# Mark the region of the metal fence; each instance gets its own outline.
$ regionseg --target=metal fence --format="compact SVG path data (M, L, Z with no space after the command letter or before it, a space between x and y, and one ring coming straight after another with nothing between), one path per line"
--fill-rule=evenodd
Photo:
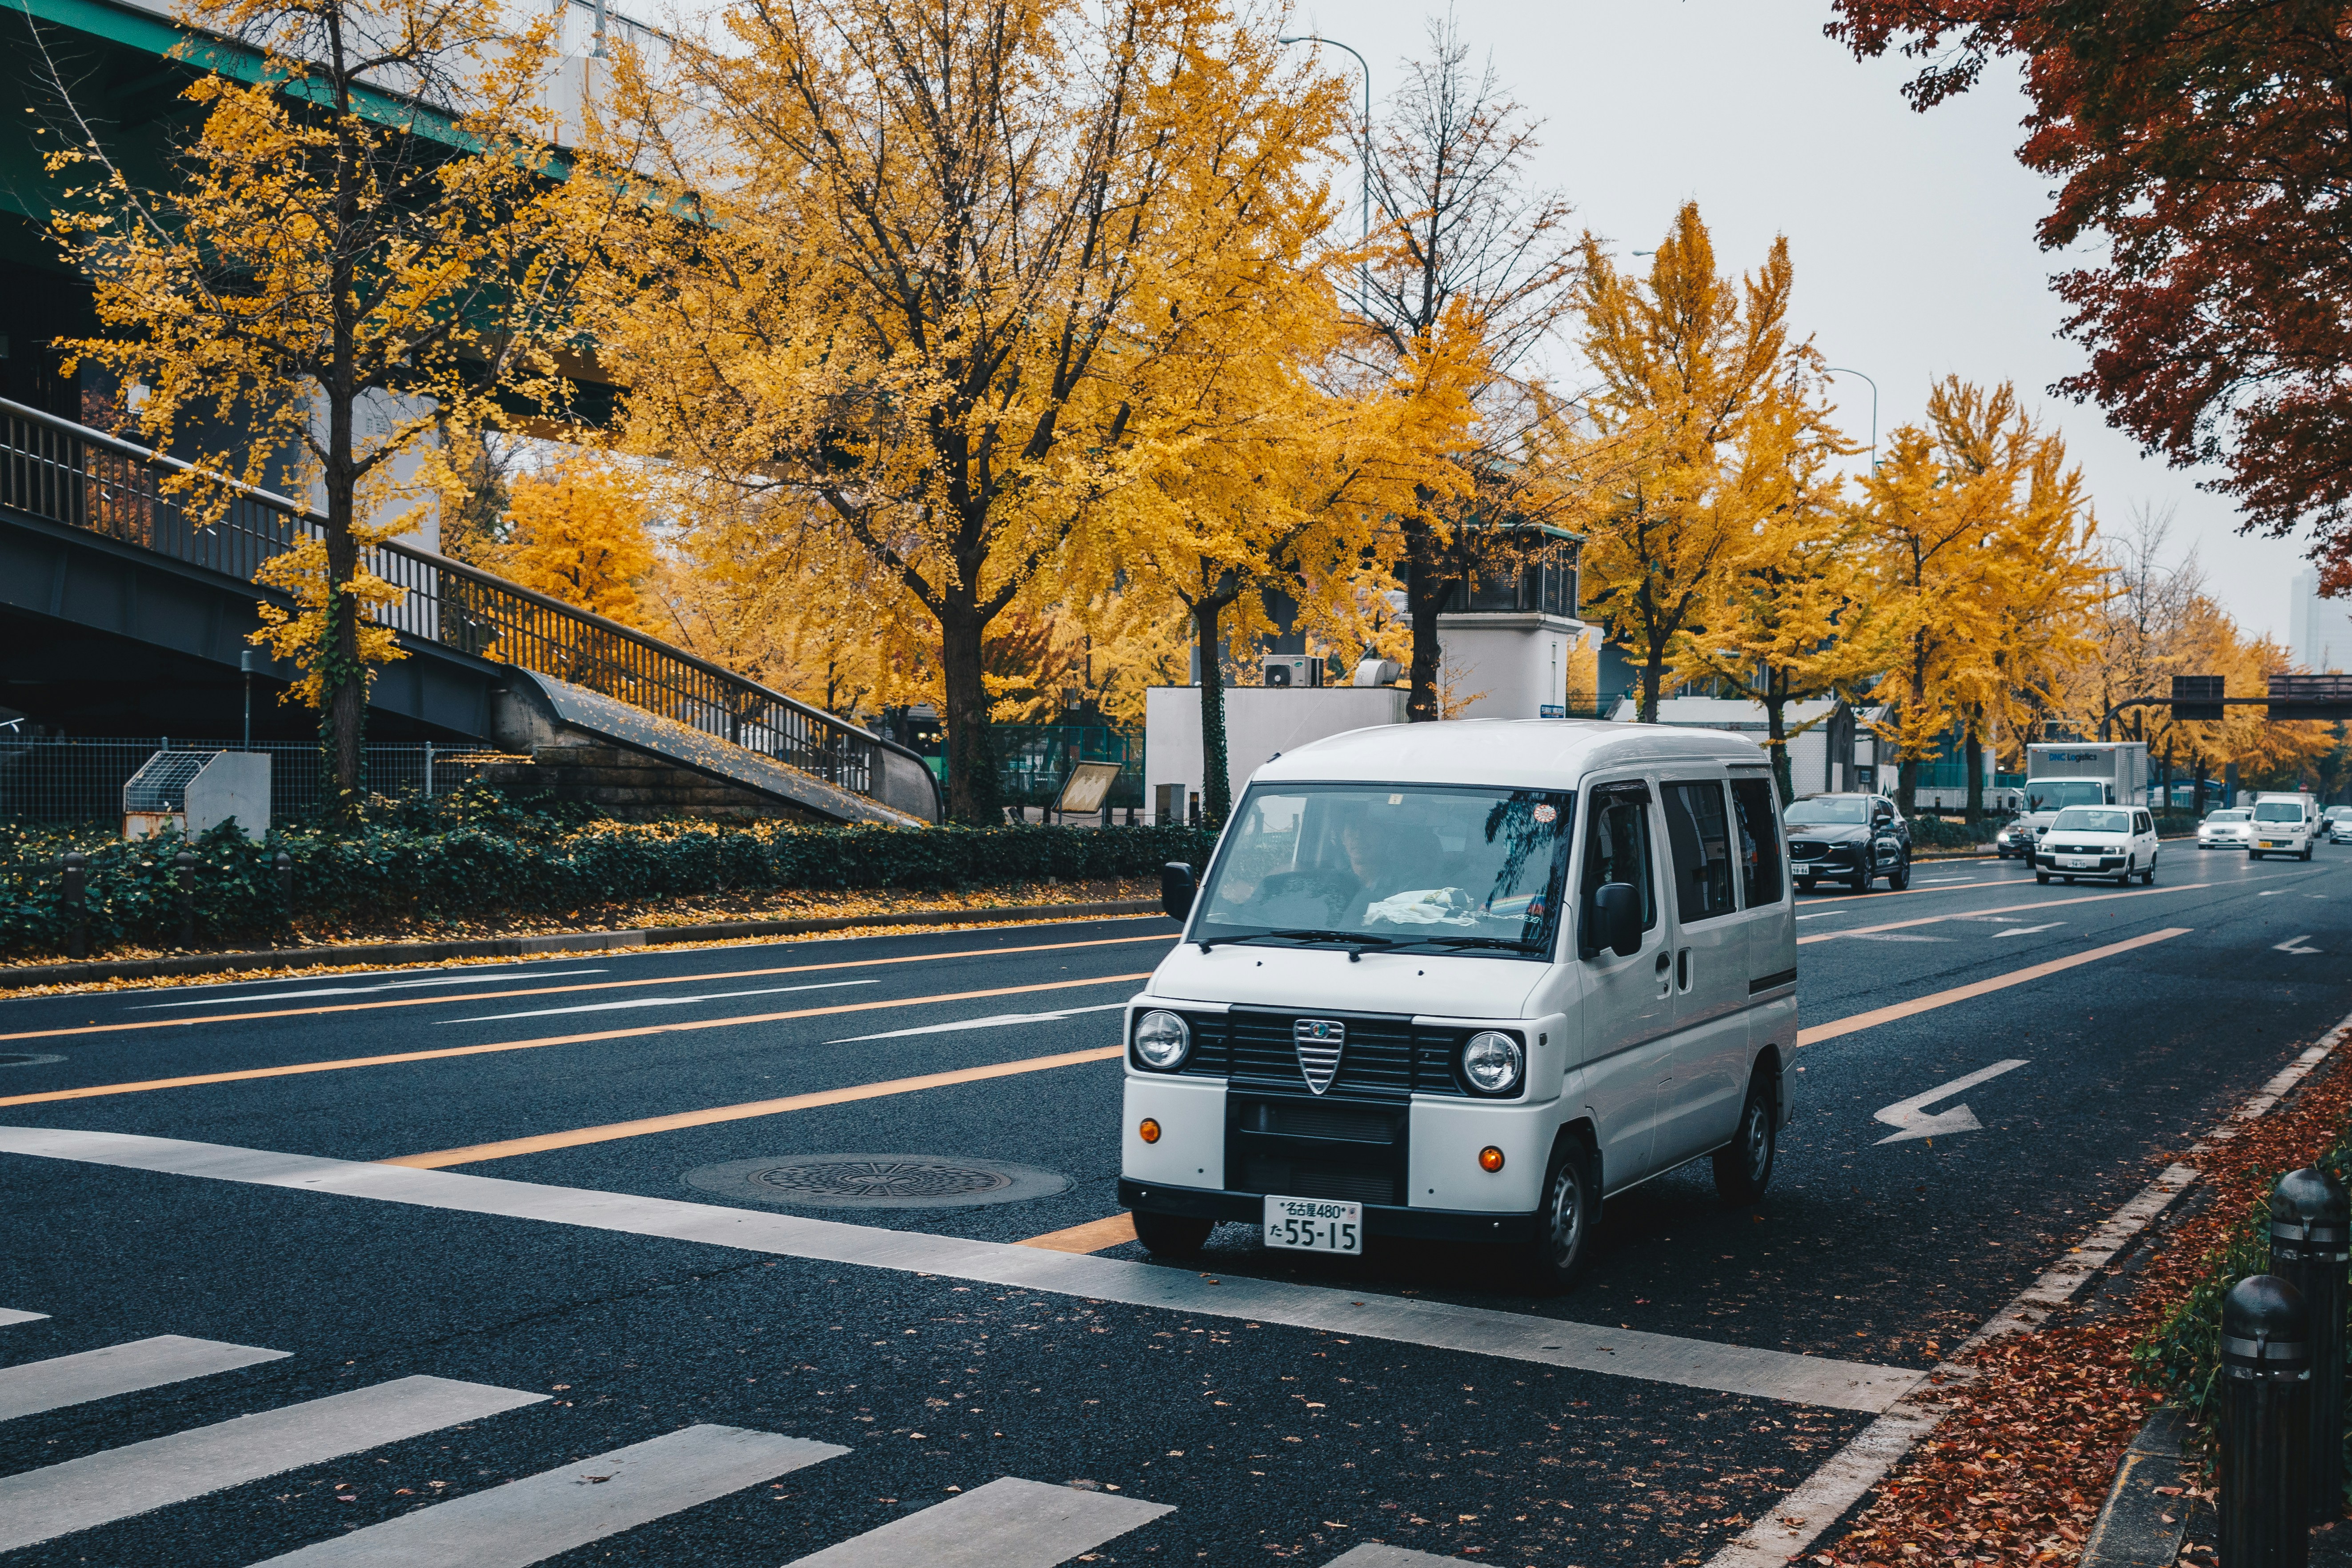
M622 625L456 562L394 542L368 552L365 566L402 592L401 600L376 612L404 640L428 642L578 684L787 763L855 793L874 796L882 784L878 752L901 749L853 724ZM324 521L288 499L217 482L206 488L226 505L215 521L201 521L201 505L165 488L189 466L24 405L0 398L0 504L58 523L94 532L248 582L267 562L322 533Z
M182 737L121 738L20 737L0 737L0 820L61 825L119 824L124 784L159 750L263 752L271 757L271 815L277 823L316 816L326 799L324 762L315 743L258 742L247 749L233 742ZM464 785L492 762L513 761L499 753L426 742L373 744L364 747L368 790L387 796L446 794Z
M1121 771L1104 804L1118 809L1144 804L1144 740L1101 725L992 725L988 733L997 759L1000 788L1006 804L1040 806L1053 805L1075 763L1083 761L1107 761L1119 763Z

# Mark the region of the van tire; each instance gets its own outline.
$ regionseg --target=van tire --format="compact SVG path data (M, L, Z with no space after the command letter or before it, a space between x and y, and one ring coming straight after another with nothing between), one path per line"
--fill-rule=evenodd
M2049 884L2051 880L2050 875L2044 872L2036 872L2035 879L2037 884L2045 886Z
M2308 843L2300 855L2301 859L2307 862L2313 858L2313 848Z
M1600 1216L1601 1201L1591 1147L1581 1138L1570 1133L1560 1140L1546 1179L1536 1220L1536 1236L1521 1248L1520 1269L1529 1288L1538 1294L1557 1294L1571 1287L1588 1261Z
M1769 1186L1777 1160L1777 1114L1770 1086L1764 1071L1754 1073L1732 1142L1712 1155L1717 1189L1726 1202L1740 1207L1759 1202Z
M1139 1241L1155 1257L1177 1258L1194 1257L1203 1248L1214 1226L1214 1220L1136 1210L1131 1215Z
M2143 886L2154 886L2156 879L2156 865L2152 860L2149 865L2141 874L2141 879Z

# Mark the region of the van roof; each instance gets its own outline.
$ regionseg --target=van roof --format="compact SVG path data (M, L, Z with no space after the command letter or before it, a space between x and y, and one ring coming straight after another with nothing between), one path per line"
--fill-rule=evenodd
M1742 735L1712 730L1580 720L1488 720L1374 726L1334 735L1283 753L1258 769L1254 778L1267 782L1363 782L1484 784L1517 788L1570 788L1585 773L1603 768L1675 760L1762 764L1767 758L1759 744Z

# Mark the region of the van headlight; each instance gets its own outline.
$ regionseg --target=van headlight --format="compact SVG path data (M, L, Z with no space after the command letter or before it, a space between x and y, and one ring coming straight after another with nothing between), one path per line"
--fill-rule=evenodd
M1474 1089L1484 1095L1504 1095L1517 1091L1523 1079L1524 1053L1520 1044L1509 1035L1486 1030L1474 1035L1464 1045L1460 1059L1464 1078Z
M1142 1064L1156 1070L1171 1070L1181 1064L1189 1051L1189 1028L1180 1016L1164 1010L1150 1010L1139 1016L1134 1037L1134 1050Z

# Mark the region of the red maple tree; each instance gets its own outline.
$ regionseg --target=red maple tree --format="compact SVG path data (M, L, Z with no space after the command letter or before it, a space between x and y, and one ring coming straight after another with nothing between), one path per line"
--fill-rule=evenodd
M2089 238L2103 242L2101 262L2061 273L2054 285L2071 310L2064 330L2091 350L2091 365L2053 390L2100 403L2112 423L2180 466L2209 461L2226 469L2209 488L2236 500L2247 528L2283 536L2309 525L2327 590L2352 589L2352 5L2327 0L1832 0L1838 17L1824 30L1864 58L1896 49L1923 62L1905 95L1922 110L1975 85L1994 58L2019 58L2032 107L2020 161L2061 183L2038 239L2053 250Z

